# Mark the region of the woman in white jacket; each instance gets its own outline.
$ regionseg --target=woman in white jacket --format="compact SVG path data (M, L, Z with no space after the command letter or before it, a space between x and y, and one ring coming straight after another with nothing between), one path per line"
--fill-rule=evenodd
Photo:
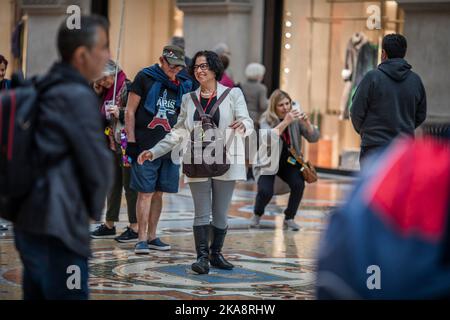
M193 229L198 261L192 264L192 270L200 274L207 274L209 270L209 262L214 267L231 270L234 266L225 259L221 252L228 228L227 215L236 181L241 180L246 181L245 153L243 137L249 135L253 129L253 122L249 116L243 93L239 88L233 88L212 118L219 130L224 132L228 129L234 130L238 139L234 139L229 149L229 153L232 158L230 168L224 175L211 178L186 178L186 182L189 184L194 201L195 216ZM227 88L219 83L224 71L223 65L216 53L209 51L200 51L194 56L190 72L200 84L200 88L195 92L206 114L208 113ZM170 133L154 147L142 153L137 160L140 165L147 160L151 161L160 157L180 146L184 139L188 139L194 127L195 122L200 121L200 116L190 95L186 94L183 98L180 112L177 123ZM209 241L210 227L213 235L210 248ZM212 223L209 222L212 215Z

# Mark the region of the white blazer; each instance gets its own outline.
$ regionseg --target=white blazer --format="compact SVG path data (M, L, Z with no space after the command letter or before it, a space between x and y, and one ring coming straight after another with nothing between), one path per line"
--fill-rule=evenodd
M225 181L240 180L246 180L245 154L244 137L250 135L253 130L253 122L249 116L247 106L241 89L234 87L219 108L220 115L219 130L226 130L233 121L239 120L244 124L246 131L244 136L236 134L236 137L231 144L229 150L229 154L231 162L230 168L224 175L212 178ZM154 160L181 146L182 142L190 139L190 133L194 128L194 116L196 109L189 92L182 97L181 108L177 123L172 129L170 133L156 145L150 149L153 155ZM207 178L191 178L185 177L185 183L207 181ZM217 96L220 97L227 88L219 83L217 83ZM200 87L196 92L198 98L200 95Z

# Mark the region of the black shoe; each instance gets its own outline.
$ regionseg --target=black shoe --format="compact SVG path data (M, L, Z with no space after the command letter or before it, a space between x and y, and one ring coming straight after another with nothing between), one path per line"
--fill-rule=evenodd
M235 267L226 260L223 256L221 252L224 242L227 231L227 229L219 229L211 225L213 236L212 243L210 249L210 261L211 265L217 268L227 270L231 270Z
M114 239L118 242L122 243L126 243L137 242L138 240L138 233L135 232L128 226L124 232L120 235L115 238Z
M199 274L208 274L209 272L209 262L208 258L203 257L199 257L201 258L198 258L196 262L195 262L191 265L191 269L195 272Z
M247 171L247 181L254 181L255 179L255 177L254 177L252 168L249 168Z
M218 254L211 254L210 259L210 261L211 265L217 268L227 270L232 270L234 267L234 265L228 262L221 253L216 253Z
M195 244L197 255L197 261L191 265L191 269L195 272L199 274L209 274L209 247L208 249L209 243L209 225L205 225L201 226L193 226Z
M96 230L91 233L91 237L95 239L113 239L116 235L116 228L114 227L111 229L106 226L106 224L100 224L102 225L98 226Z

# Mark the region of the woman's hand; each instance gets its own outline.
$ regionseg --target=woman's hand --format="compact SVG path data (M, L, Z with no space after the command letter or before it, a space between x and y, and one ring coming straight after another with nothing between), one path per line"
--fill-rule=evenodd
M310 135L314 134L314 127L311 123L307 114L306 113L302 113L300 120L301 123L307 128L308 132Z
M313 133L314 129L311 123L307 114L303 112L299 120L311 133L312 131Z
M287 113L283 121L289 125L294 121L301 118L302 114L300 111L296 110L292 110L291 112Z
M143 165L144 162L148 160L151 161L153 159L153 155L150 151L146 150L147 151L143 151L138 157L138 159L137 161L139 165Z
M307 114L306 113L302 113L299 118L300 121L306 124L309 124L309 118Z
M119 109L117 105L112 105L114 106L109 107L108 112L112 115L117 119L119 119L119 115L120 115Z
M246 132L246 128L242 121L238 120L237 120L230 124L229 128L233 129L242 134Z
M110 113L114 118L119 119L119 107L117 106L112 106L108 108L109 115Z

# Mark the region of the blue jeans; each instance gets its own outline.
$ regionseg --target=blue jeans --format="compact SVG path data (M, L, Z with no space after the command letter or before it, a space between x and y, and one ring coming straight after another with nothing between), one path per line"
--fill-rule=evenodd
M24 300L87 300L89 297L88 280L88 258L79 255L71 251L65 247L62 241L57 238L48 236L38 236L14 229L16 247L19 252L23 265L23 280L22 284Z

